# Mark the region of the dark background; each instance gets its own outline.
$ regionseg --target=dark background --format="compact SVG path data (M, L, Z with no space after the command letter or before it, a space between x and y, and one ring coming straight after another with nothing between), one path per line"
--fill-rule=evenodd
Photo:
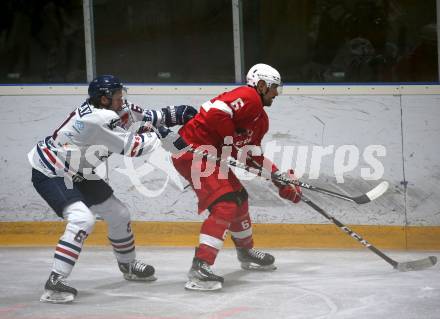
M269 63L281 71L285 83L359 83L438 82L437 34L435 0L277 0L243 0L243 22L245 70L257 62ZM235 82L231 0L160 0L94 0L96 68L98 74L116 74L126 82L151 83L231 83ZM86 83L83 10L81 0L3 0L0 15L0 83Z

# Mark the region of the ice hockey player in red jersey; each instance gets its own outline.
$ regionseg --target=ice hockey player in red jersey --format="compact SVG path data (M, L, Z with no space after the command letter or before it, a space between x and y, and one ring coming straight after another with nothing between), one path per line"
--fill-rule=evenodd
M125 88L119 79L111 75L99 76L90 83L88 88L89 98L72 112L53 134L38 142L28 155L29 161L32 167L32 182L36 190L55 212L60 217L67 221L66 228L55 249L54 260L51 272L40 301L55 303L64 303L73 301L77 294L77 290L69 285L65 280L70 274L80 254L84 241L93 230L96 212L108 223L108 238L112 246L120 270L126 280L145 281L155 280L153 267L136 259L134 236L130 224L130 214L126 206L113 195L113 189L95 173L95 168L101 164L113 153L134 157L154 151L163 142L175 135L166 126L183 125L198 111L188 105L170 106L157 111L145 109L130 103L124 99ZM128 130L132 124L140 124L133 132ZM151 133L152 126L156 128L156 133Z
M224 171L220 162L214 163L215 167L209 176L197 176L193 168L200 167L203 171L209 164L206 158L187 152L173 158L173 163L178 172L190 183L198 198L198 212L209 209L209 216L203 223L201 228L199 242L185 288L193 290L221 290L224 279L220 276L214 274L211 268L229 230L236 249L238 258L243 269L252 270L274 270L274 256L255 249L252 234L252 226L248 206L248 194L236 176L230 170ZM281 174L285 177L294 178L292 169L285 173L280 173L276 166L261 153L255 152L255 148L261 149L261 142L269 127L269 120L263 106L270 107L281 90L282 84L279 72L271 66L264 64L257 64L250 69L247 75L247 85L222 94L204 103L197 115L178 131L185 144L200 150L206 146L215 147L219 158L223 148L232 142L232 156L237 158L237 150L246 146L253 146L254 150L247 160L247 164L254 167L263 166L276 176ZM296 203L301 199L301 188L288 185L282 185L274 181L281 197Z

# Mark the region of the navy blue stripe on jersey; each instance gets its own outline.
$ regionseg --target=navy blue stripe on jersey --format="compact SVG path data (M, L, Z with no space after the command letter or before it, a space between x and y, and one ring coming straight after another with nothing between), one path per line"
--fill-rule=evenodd
M37 148L36 146L37 152L40 158L46 167L51 170L54 175L56 175L55 167L50 164L45 157L43 153L38 144L37 143Z
M59 154L58 153L54 145L53 146L53 141L51 136L49 136L45 138L44 142L49 151L53 153L61 163L63 159L64 159L64 172L70 173L73 175L77 174L81 176L82 177L80 173L75 170L70 171L70 164L72 155L72 151L67 151L65 154L66 154L65 159L60 156L58 155L64 155L64 153L65 152L63 152Z
M51 136L47 136L44 140L45 143L48 148L54 148L53 140Z
M64 162L64 167L65 165L64 171L69 173L70 172L73 176L78 175L81 177L83 177L82 173L78 172L77 169L73 169L71 170L70 164L72 155L72 151L67 151L66 154L66 158Z
M59 243L60 244L72 249L78 252L79 253L81 252L82 248L74 245L65 241L60 240Z
M75 262L71 260L57 254L56 255L55 253L54 258L60 260L69 264L73 266L74 264L75 266Z

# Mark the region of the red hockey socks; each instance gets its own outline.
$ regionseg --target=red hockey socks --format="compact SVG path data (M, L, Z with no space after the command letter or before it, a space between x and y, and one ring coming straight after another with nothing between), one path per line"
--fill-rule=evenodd
M249 214L249 208L248 201L246 200L239 206L238 213L233 220L230 226L231 236L234 243L236 247L241 248L245 248L249 249L253 248L252 225L251 220Z
M218 252L223 246L224 239L226 238L227 232L234 217L237 216L239 209L238 205L234 202L230 201L220 201L212 206L210 210L211 212L210 216L206 219L202 225L201 229L199 242L200 242L198 249L196 251L196 257L207 262L210 265L214 264Z

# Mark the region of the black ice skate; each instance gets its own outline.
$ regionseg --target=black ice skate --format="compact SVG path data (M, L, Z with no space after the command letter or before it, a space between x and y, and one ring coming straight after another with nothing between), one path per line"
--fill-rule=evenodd
M77 294L77 290L69 285L64 281L64 277L57 273L52 272L49 277L45 285L45 290L43 294L39 300L43 302L56 303L67 303L73 301Z
M276 266L274 264L275 258L270 254L257 250L253 248L249 249L245 248L237 248L237 257L241 264L242 269L248 270L252 270L271 271L276 269Z
M153 281L157 279L154 275L155 271L154 267L137 260L135 260L129 263L118 263L119 268L123 275L126 280L133 281Z
M185 288L191 290L210 291L217 290L221 289L224 281L223 277L215 275L211 269L208 263L195 257L194 257L193 261L192 266L188 273L188 280L186 284L185 283Z

